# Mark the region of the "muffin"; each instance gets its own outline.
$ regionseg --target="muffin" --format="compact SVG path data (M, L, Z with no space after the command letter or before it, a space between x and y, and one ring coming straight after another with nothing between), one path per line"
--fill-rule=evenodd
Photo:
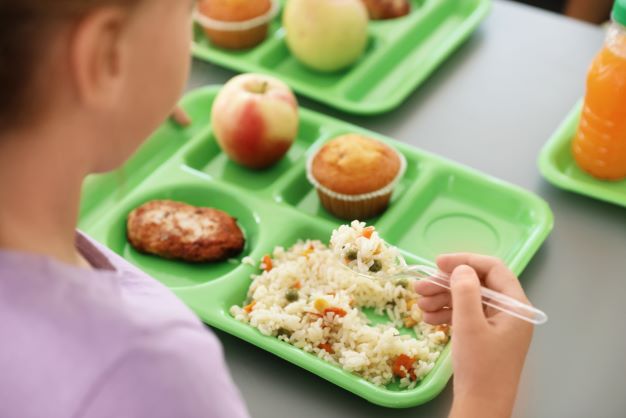
M251 48L262 42L267 36L270 21L276 16L279 6L277 0L201 0L198 4L198 13L195 18L203 28L206 35L214 45L224 48L237 50Z
M381 213L387 208L394 188L404 173L406 162L403 156L395 150L379 141L355 134L348 134L333 139L320 148L308 161L308 179L316 188L322 205L331 213L339 218L349 220L357 219L362 220L373 217Z
M411 7L408 0L362 0L368 10L370 19L377 20L398 18L409 14Z

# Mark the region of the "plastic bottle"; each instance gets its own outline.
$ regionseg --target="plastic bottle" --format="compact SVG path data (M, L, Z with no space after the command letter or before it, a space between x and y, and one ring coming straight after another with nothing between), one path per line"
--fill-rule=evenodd
M587 77L586 94L580 121L572 147L574 156L581 169L600 179L611 180L618 180L626 178L626 0L616 0L613 8L611 24L603 48L593 61Z

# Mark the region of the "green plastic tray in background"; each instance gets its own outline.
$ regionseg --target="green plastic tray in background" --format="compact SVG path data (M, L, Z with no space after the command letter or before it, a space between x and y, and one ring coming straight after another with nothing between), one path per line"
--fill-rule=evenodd
M549 233L552 226L552 215L546 203L531 193L441 158L343 122L305 109L300 110L301 122L297 140L283 161L266 171L251 171L230 162L220 150L211 131L210 110L219 87L210 87L190 93L181 103L195 121L189 128L180 128L167 122L139 151L120 173L90 177L85 184L80 226L85 231L169 287L208 324L256 345L308 370L374 403L390 407L408 407L427 402L443 390L452 372L449 346L445 349L433 370L412 390L400 390L396 386L380 387L275 338L264 336L254 328L235 320L228 312L231 305L243 303L251 281L249 276L259 270L239 263L243 256L249 255L258 261L276 246L289 246L300 239L313 238L328 242L332 230L343 222L330 215L322 208L305 175L305 163L308 150L335 136L349 132L361 133L390 143L406 156L408 170L394 193L390 207L383 215L371 221L385 238L402 249L411 262L431 263L437 253L453 251L477 251L502 257L517 274L521 272ZM247 239L245 250L236 261L195 265L139 254L127 243L125 221L128 213L138 205L155 198L166 198L225 210L238 219ZM370 317L380 323L381 317Z
M581 170L575 161L571 151L571 144L578 125L582 105L580 102L571 112L544 147L539 158L539 168L545 178L558 187L622 206L626 206L626 180L616 182L599 180Z
M302 95L349 113L362 114L376 114L389 111L401 104L477 27L486 16L490 7L490 0L412 0L413 11L408 16L384 21L371 21L369 27L369 45L361 60L347 70L330 74L326 74L307 69L292 56L286 45L284 31L281 26L280 16L273 21L268 38L256 48L241 52L226 50L212 46L199 27L195 28L193 51L195 57L241 72L260 72L279 77Z

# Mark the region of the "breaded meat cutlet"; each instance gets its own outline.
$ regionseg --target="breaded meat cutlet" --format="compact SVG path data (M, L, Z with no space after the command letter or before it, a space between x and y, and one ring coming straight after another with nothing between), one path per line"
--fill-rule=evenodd
M242 232L233 218L226 213L216 209L203 207L197 207L169 200L155 200L146 203L133 210L128 216L127 223L127 236L130 243L136 250L169 259L176 259L195 263L221 261L237 255L244 249L245 240Z

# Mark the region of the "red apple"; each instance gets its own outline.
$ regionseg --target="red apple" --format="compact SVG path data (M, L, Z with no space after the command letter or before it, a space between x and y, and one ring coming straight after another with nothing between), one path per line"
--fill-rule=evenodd
M218 95L213 105L212 118L213 131L222 150L234 161L246 167L257 169L269 167L281 159L291 147L297 135L299 122L297 99L287 85L274 77L258 74L243 74L235 77L226 83Z

